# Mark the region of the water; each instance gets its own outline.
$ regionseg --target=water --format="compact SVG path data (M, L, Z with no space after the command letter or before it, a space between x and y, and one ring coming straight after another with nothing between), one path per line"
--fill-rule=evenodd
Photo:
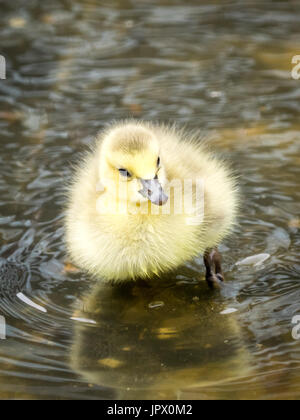
M300 398L300 342L292 338L292 317L300 313L300 276L299 253L300 236L299 141L300 82L291 78L292 56L299 54L299 4L295 1L193 1L189 2L156 0L135 2L128 0L109 2L54 0L50 2L1 1L0 52L7 60L7 80L0 80L0 268L1 279L0 315L5 317L7 340L0 340L0 398L226 398ZM87 275L71 270L66 260L62 226L63 186L71 173L71 165L108 121L130 116L159 121L175 120L191 128L200 127L207 134L216 153L229 159L239 175L243 196L240 224L230 239L222 245L228 287L218 294L207 290L203 277L201 258L159 284L139 285L120 289L104 286L93 289ZM257 254L270 254L261 265L236 263ZM20 300L16 295L20 290L46 313Z

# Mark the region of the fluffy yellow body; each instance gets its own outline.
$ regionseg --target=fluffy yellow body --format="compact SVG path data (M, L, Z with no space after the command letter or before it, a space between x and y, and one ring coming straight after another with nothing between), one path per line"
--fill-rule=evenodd
M231 230L236 220L238 204L238 196L235 178L224 162L216 159L199 140L199 136L171 127L133 121L126 121L112 126L97 137L95 147L78 167L69 189L69 197L66 214L66 237L69 253L74 263L100 279L118 282L153 276L174 269L220 243ZM156 179L168 195L168 202L162 206L156 206L140 194L143 180ZM129 176L125 179L120 174L125 169Z

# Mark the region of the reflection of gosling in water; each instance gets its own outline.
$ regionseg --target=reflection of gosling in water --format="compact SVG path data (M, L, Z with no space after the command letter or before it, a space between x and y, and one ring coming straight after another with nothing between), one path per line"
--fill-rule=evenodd
M83 376L90 383L110 388L116 392L115 399L156 399L177 398L181 395L188 395L192 392L196 398L200 398L209 389L219 397L227 388L227 384L234 382L238 378L248 374L250 359L236 315L222 315L224 304L216 300L206 289L204 285L199 283L187 285L176 284L172 276L163 278L165 288L159 279L145 284L139 282L123 285L112 285L98 282L82 302L84 310L77 310L73 317L94 320L94 324L76 322L70 360L72 369ZM151 310L153 302L161 302L165 304Z
M235 180L228 169L203 148L196 136L188 136L185 132L169 127L132 121L126 121L112 126L98 137L95 149L80 166L70 188L66 220L67 242L70 255L75 263L95 276L118 282L152 277L174 269L192 259L200 253L205 253L206 277L210 285L218 285L223 279L219 255L216 247L230 231L236 219L237 199ZM178 205L178 188L169 188L174 182L183 186L183 206ZM198 180L204 188L203 199L196 201ZM186 181L191 181L192 188L184 188Z

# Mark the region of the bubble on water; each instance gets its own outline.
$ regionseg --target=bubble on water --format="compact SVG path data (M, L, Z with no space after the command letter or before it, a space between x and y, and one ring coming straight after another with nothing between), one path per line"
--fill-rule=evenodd
M47 313L47 310L41 306L37 304L32 301L22 293L18 293L17 296L23 303L25 303L30 306L44 313Z
M264 253L260 254L254 255L246 258L237 262L236 265L239 266L247 265L251 265L256 267L262 265L266 260L270 258L270 254Z
M93 320L84 318L76 317L71 317L70 319L74 321L81 322L81 323L85 323L95 325L97 324L97 322Z
M157 302L153 302L149 303L148 307L151 309L160 308L158 307L163 307L165 305L164 302L160 301L155 301Z
M211 91L209 94L210 97L213 98L218 98L222 97L223 94L222 91Z
M227 308L227 309L221 312L220 314L222 315L226 315L234 313L238 311L236 308Z

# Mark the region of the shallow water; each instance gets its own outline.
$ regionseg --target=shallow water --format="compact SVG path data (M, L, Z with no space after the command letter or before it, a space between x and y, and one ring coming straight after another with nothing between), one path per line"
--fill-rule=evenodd
M7 59L7 80L0 80L0 315L6 318L6 340L0 340L0 398L273 398L300 398L300 342L292 338L292 318L300 312L300 266L299 262L300 228L300 136L299 131L300 81L291 78L292 56L299 54L299 27L300 9L297 1L190 1L138 1L121 0L113 2L54 0L50 2L3 0L1 4L0 27L1 53ZM202 277L204 272L200 258L179 272L150 287L139 285L119 290L109 286L88 292L91 282L84 273L72 272L65 259L62 222L63 186L71 173L71 164L92 140L95 133L111 120L130 116L165 121L174 120L193 128L202 128L219 155L227 157L240 176L243 199L240 223L234 234L222 247L228 286L220 293L208 291ZM235 265L248 257L264 253L271 255L260 265ZM43 312L15 297L19 291L48 312ZM235 308L236 313L221 315L223 310Z

